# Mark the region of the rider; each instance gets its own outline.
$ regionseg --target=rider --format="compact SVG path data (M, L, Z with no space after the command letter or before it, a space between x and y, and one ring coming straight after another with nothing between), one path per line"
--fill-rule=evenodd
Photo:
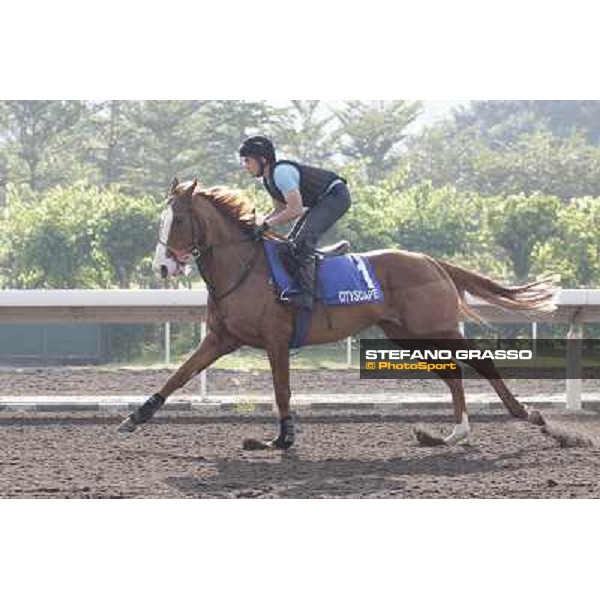
M266 189L273 201L274 209L256 229L257 236L261 236L271 227L284 224L298 219L287 238L292 242L293 255L299 268L297 278L302 292L288 296L282 295L281 300L304 309L312 309L315 283L315 263L314 254L318 239L347 211L352 201L344 179L333 172L288 160L277 160L273 143L265 136L254 136L244 140L239 150L243 166L249 174L256 178L261 178Z

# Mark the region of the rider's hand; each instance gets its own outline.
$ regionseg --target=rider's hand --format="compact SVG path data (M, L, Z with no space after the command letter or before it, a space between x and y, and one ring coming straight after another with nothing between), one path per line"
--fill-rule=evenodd
M255 225L253 236L255 240L259 240L263 238L265 234L269 227L269 226L266 220L259 225Z

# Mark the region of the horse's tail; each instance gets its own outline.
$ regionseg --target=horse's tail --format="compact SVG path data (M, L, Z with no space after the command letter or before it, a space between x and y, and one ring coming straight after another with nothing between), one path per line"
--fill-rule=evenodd
M527 284L516 286L506 286L499 283L490 278L473 271L459 267L445 261L436 259L437 263L444 269L456 286L463 300L460 308L470 316L475 312L464 303L464 295L465 291L492 304L512 310L521 311L532 310L549 313L555 312L556 307L553 298L557 290L554 279L550 278L543 279Z

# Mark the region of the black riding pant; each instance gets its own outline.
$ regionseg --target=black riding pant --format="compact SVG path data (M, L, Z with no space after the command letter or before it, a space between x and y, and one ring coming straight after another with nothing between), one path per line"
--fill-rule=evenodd
M305 212L289 233L288 238L294 242L296 257L301 260L312 256L319 239L350 207L351 199L347 186L343 183L338 183L324 196L318 201L316 205Z

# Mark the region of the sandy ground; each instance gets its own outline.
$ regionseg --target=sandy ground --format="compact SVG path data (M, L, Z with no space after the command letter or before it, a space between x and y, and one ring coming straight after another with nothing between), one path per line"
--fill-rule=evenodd
M411 431L417 421L449 431L451 424L445 411L406 411L384 414L330 413L300 413L298 445L288 452L272 451L247 452L241 449L244 437L268 438L275 430L272 415L193 416L188 413L162 413L127 439L115 433L119 415L1 413L0 497L5 498L590 498L600 497L600 449L583 447L563 448L534 425L510 419L500 411L472 416L474 434L466 446L425 448L418 445ZM574 416L554 411L553 421L600 438L600 415L591 413Z
M140 369L118 369L108 370L81 367L77 368L0 368L0 395L149 395L161 387L173 371L169 369L148 370ZM344 393L397 392L402 395L413 393L446 393L448 388L438 379L405 381L385 380L360 380L358 370L309 370L292 370L291 379L292 392L297 391L304 393ZM271 393L271 372L263 370L243 371L232 371L220 369L210 369L207 376L209 393ZM565 380L509 380L508 385L515 394L525 396L544 394L559 394L565 392ZM465 380L465 390L477 393L488 392L491 388L487 382L477 379ZM200 379L197 377L176 393L198 395L200 391ZM598 382L594 380L583 380L583 391L598 391Z
M532 424L512 419L502 410L472 413L473 434L468 443L457 447L421 447L415 440L411 428L420 422L449 433L452 426L450 396L447 410L382 408L368 412L299 408L299 443L287 453L275 451L248 452L241 449L245 437L267 439L275 433L275 414L210 414L164 411L125 440L116 433L116 426L125 414L76 412L70 413L30 413L0 412L0 498L484 498L596 498L600 496L600 414L592 412L571 414L555 409L549 412L552 422L594 438L596 447L563 447ZM69 368L65 369L5 369L0 371L2 395L150 394L169 376L170 370L151 370ZM403 400L415 392L445 392L444 384L436 380L405 382L360 380L356 371L293 371L292 388L302 392L398 392ZM239 372L214 369L209 375L210 393L270 393L270 373L263 371ZM512 389L521 396L564 393L564 381L512 381ZM490 389L483 381L466 381L467 392L482 392ZM199 394L199 381L193 381L181 392ZM596 381L584 381L584 390L597 391Z

